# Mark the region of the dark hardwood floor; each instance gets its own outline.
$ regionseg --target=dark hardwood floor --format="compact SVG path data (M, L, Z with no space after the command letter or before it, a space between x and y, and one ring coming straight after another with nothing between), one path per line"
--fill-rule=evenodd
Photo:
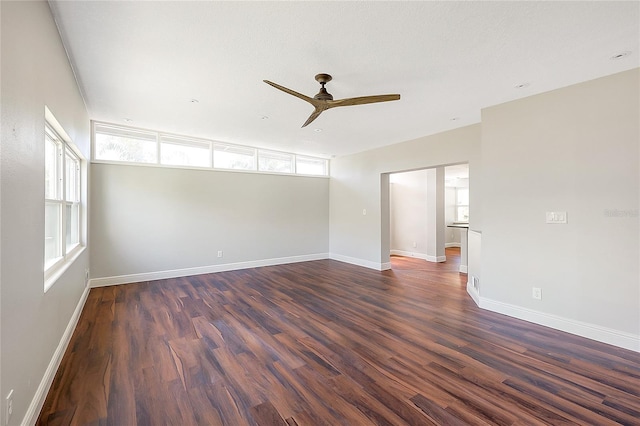
M393 271L378 272L330 260L326 260L92 289L81 317L38 420L38 425L370 425L523 425L554 424L605 425L609 424L640 425L640 354L478 309L465 292L466 275L458 274L455 251L448 250L448 263L436 264L414 259L392 257Z

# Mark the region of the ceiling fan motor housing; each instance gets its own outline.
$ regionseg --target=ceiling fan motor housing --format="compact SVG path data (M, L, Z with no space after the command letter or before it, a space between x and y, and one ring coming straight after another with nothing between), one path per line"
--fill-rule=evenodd
M318 81L322 86L318 94L314 95L314 99L321 100L333 100L333 96L327 92L325 88L325 84L332 80L332 76L328 74L324 73L320 73L315 76L316 81Z
M321 100L333 100L333 96L329 93L327 91L324 86L324 83L320 83L322 84L322 88L320 89L319 93L314 96L314 99Z

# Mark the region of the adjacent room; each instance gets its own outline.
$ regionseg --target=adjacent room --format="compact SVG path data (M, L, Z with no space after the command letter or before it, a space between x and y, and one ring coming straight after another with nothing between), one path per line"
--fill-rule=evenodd
M0 1L1 46L0 257L0 425L300 425L607 424L640 425L640 5L639 1L576 2L354 2L82 1Z

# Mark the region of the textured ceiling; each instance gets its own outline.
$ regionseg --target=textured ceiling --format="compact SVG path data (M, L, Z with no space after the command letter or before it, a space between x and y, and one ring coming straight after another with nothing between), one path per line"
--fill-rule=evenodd
M481 108L638 67L640 30L640 2L261 2L50 1L50 3L92 119L124 124L127 117L133 126L230 142L323 156L344 155L415 138L478 122ZM314 75L322 72L334 75L327 88L336 98L395 93L401 94L401 101L331 109L306 128L299 128L313 110L311 105L262 83L265 78L312 97L319 89ZM620 52L632 52L620 60L609 59ZM523 82L529 86L516 89Z

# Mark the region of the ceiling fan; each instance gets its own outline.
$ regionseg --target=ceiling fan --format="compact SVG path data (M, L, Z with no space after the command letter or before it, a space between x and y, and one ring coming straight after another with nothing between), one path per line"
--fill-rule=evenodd
M336 107L358 105L398 100L400 99L400 94L394 94L367 96L334 100L332 95L325 90L325 84L332 80L332 75L322 73L315 76L316 81L320 83L321 87L320 91L312 98L282 86L267 80L262 80L266 83L282 91L304 100L314 106L315 110L309 117L302 127L306 126L316 119L322 112L328 109Z

